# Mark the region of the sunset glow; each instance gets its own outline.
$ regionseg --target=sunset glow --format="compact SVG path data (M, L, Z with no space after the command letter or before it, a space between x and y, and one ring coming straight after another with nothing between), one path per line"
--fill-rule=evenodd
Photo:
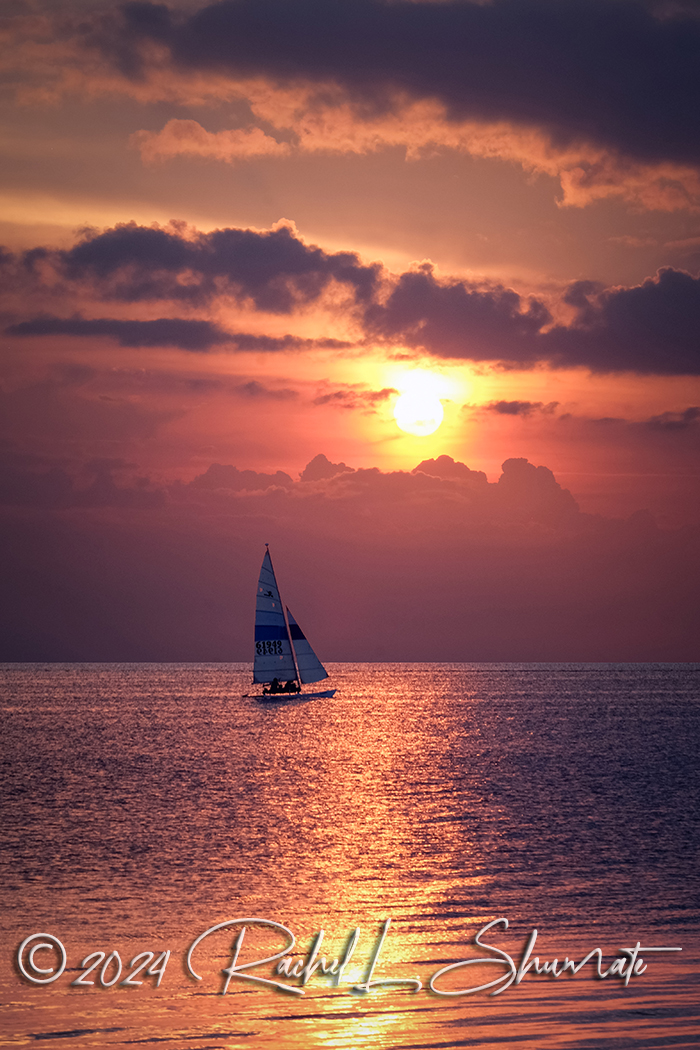
M10 0L2 6L0 224L0 688L4 849L0 1045L90 1050L403 1050L693 1047L700 966L693 892L697 884L700 648L700 0Z
M579 654L686 655L692 637L685 596L667 594L669 613L653 613L654 578L638 584L649 604L636 629L623 616L603 631L600 609L609 580L602 537L626 527L637 544L656 527L679 559L684 546L670 537L700 521L699 241L700 167L697 129L683 116L700 110L678 85L694 83L697 24L682 4L662 14L644 4L470 3L300 2L267 8L264 0L99 6L31 0L6 18L5 162L0 176L3 312L0 452L9 581L51 556L49 596L73 593L80 640L24 586L8 617L11 653L28 659L46 652L36 622L55 624L51 652L182 655L177 626L145 612L156 595L132 567L164 559L156 576L173 595L164 604L203 610L183 632L194 653L231 655L232 626L212 627L207 562L224 535L231 564L248 565L262 529L317 555L320 535L334 565L381 558L377 545L402 535L411 569L460 537L459 574L481 565L482 604L508 610L468 653ZM521 573L535 572L521 545L546 534L552 542L593 531L596 554L567 549L568 614L529 637L533 600L541 622L561 599L548 567L520 587ZM364 596L362 617L342 635L361 653L372 651L394 616L374 591ZM84 591L101 594L124 628L102 625ZM464 630L435 624L432 645L461 648ZM437 567L422 583L421 601L440 609ZM623 40L629 64L622 68L596 40ZM689 577L685 567L666 565L663 586ZM651 106L633 84L665 85ZM657 558L647 551L640 561L652 576ZM515 60L501 42L523 40ZM502 548L475 553L496 536Z

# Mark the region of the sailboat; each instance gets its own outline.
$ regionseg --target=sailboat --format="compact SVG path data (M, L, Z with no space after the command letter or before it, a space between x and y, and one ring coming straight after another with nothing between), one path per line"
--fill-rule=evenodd
M267 543L261 568L256 599L254 667L253 682L268 685L255 699L275 702L295 699L300 697L304 699L331 697L336 693L335 689L322 691L301 693L301 685L311 684L324 680L328 675L291 612L282 603Z

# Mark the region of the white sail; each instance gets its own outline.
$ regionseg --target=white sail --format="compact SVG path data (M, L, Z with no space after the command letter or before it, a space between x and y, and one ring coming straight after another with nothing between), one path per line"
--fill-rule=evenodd
M256 604L255 631L255 647L253 680L257 683L271 683L275 677L282 682L297 679L298 677L288 631L269 552L266 550L261 569L258 585Z
M328 677L327 672L317 657L298 624L287 606L287 617L301 682L305 684L317 682Z

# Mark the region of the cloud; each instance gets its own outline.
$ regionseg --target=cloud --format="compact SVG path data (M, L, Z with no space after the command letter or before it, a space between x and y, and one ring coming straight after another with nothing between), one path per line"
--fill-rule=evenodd
M531 516L538 520L557 518L566 518L578 512L578 505L569 491L561 488L550 469L544 466L535 466L523 458L512 458L505 461L502 466L502 473L497 482L498 492L506 507L516 507L519 514L525 517Z
M299 0L231 0L198 6L141 2L80 12L68 0L60 0L41 15L22 8L7 20L8 40L1 73L22 101L49 103L66 96L124 93L142 103L164 101L193 106L246 100L258 125L209 132L196 119L171 119L161 131L143 130L133 137L148 164L181 153L231 160L322 151L362 153L402 145L410 158L444 148L513 161L529 170L560 178L563 204L581 206L605 197L621 196L639 207L657 209L700 208L700 88L695 74L700 52L700 22L695 4L668 4L642 0L493 0L487 3L458 0L389 3L384 0Z
M500 400L482 406L485 411L493 412L497 414L517 416L529 416L538 411L544 412L548 414L554 412L559 403L557 402L552 402L545 404L542 402L518 401L519 400L511 401Z
M503 435L499 416L488 413L495 426L489 430L486 445L498 439L500 447L514 443L531 451L532 456L545 457L555 447L560 470L568 471L566 480L585 508L606 514L627 515L641 506L649 508L668 526L700 521L700 488L698 484L698 454L700 450L700 407L680 401L664 411L627 418L562 411L510 417L514 422ZM481 418L482 425L487 425L486 417Z
M488 360L528 367L539 361L554 367L586 367L593 373L635 372L641 374L696 375L700 373L700 278L681 270L666 267L637 286L606 288L588 280L574 283L561 299L577 311L571 325L551 325L552 316L544 302L534 296L526 300L510 288L481 286L465 281L439 280L428 264L401 275L385 303L369 305L364 315L369 332L388 341L398 341L438 357L480 361ZM508 414L507 402L495 410Z
M227 334L227 339L241 351L270 352L296 350L328 349L341 350L347 349L355 345L350 342L333 338L307 338L290 335L276 337L257 334L236 332Z
M279 400L283 401L296 399L299 396L297 392L288 388L270 388L265 386L255 379L248 382L236 385L234 388L237 393L247 399L262 399Z
M439 275L429 260L393 276L378 263L367 265L353 252L331 252L305 243L287 223L267 231L227 228L203 234L175 222L166 227L144 227L132 222L98 232L89 230L73 248L60 251L39 246L18 256L3 255L8 286L6 315L42 295L54 304L89 299L117 299L134 311L163 300L203 311L216 305L230 310L232 297L243 308L289 316L315 305L329 309L333 323L358 334L355 342L329 336L269 335L264 333L228 332L206 318L161 318L154 320L40 316L15 321L5 331L14 336L114 337L124 346L173 346L201 353L219 346L238 351L267 352L380 347L394 354L399 348L448 360L495 362L505 367L531 367L540 362L556 368L586 367L593 373L629 372L663 375L696 375L700 373L700 277L668 266L634 287L605 287L588 279L574 282L559 297L525 296L500 284ZM392 390L364 391L349 386L319 391L315 404L335 403L347 407L369 407L392 395ZM516 403L502 402L493 411L513 415ZM554 322L564 308L574 308L570 323Z
M273 486L286 488L293 484L292 478L284 472L278 470L274 475L256 472L251 470L239 470L231 465L212 464L205 473L197 476L190 482L190 487L194 489L203 489L241 491L253 491L266 490Z
M121 347L141 347L172 346L192 352L206 352L216 345L230 341L230 337L216 325L208 321L164 318L149 321L102 319L87 320L80 318L63 319L52 317L41 317L15 324L5 329L6 334L17 336L41 336L110 337L116 339Z
M431 264L422 264L418 269L402 274L384 303L368 306L365 314L368 331L387 340L399 340L412 347L446 358L461 358L473 360L505 360L523 363L536 361L539 353L538 332L552 318L544 303L534 298L526 301L517 293L502 286L485 287L464 281L438 280Z
M296 483L284 472L269 474L239 469L232 465L212 464L205 473L197 476L187 485L177 485L173 491L174 498L188 500L206 490L228 490L236 494L238 511L246 513L239 496L254 492L256 513L264 512L258 495L272 489L283 489L287 509L275 503L275 514L292 515L300 526L315 518L314 529L321 528L323 521L331 529L373 531L379 520L388 529L399 527L407 533L419 533L424 529L455 527L479 532L491 523L503 527L528 525L539 535L540 525L589 529L588 519L580 514L575 500L568 491L560 487L549 468L531 465L525 458L505 460L499 482L489 483L485 474L445 455L421 462L413 471L383 471L376 468L354 468L343 462L334 463L320 453L307 464Z
M584 516L579 515L578 506L569 492L561 488L548 468L534 466L525 459L510 459L503 463L503 473L497 483L489 484L484 472L472 470L465 464L443 455L434 460L424 460L411 472L400 471L384 472L375 468L354 470L343 463L333 465L323 456L317 456L300 475L301 482L317 482L309 496L302 486L289 493L299 500L318 499L319 490L333 504L347 507L346 514L365 514L368 507L373 507L371 521L363 521L362 529L381 520L384 527L394 529L398 527L410 533L436 529L435 520L441 521L440 528L456 528L480 531L492 523L504 528L525 523L536 530L541 525L567 527L572 524L586 527Z
M343 462L337 463L333 463L323 454L318 454L315 458L311 460L300 474L300 480L303 482L313 482L332 478L338 475L354 471L354 468L348 466Z
M645 424L650 430L671 431L684 431L692 428L697 431L700 425L700 407L692 406L681 412L666 412L650 418Z
M333 281L342 286L360 303L373 295L382 269L377 265L364 266L354 252L329 253L304 243L286 223L265 231L233 228L219 229L207 234L183 229L184 224L144 227L133 222L118 225L103 232L90 231L71 249L57 252L39 248L25 254L21 261L24 269L35 273L42 263L51 262L62 278L75 282L92 281L101 296L129 302L164 300L203 303L227 293L242 302L250 300L256 309L279 314L291 313L296 307L317 301Z
M79 338L112 337L123 347L148 347L171 346L191 352L205 352L223 344L241 351L270 352L315 349L345 349L353 344L335 339L313 339L288 335L277 337L249 333L227 332L212 322L194 319L164 318L145 321L140 320L63 318L40 316L28 321L15 323L5 328L5 334L18 337L41 336L70 336Z
M411 473L421 472L430 476L447 479L454 479L483 487L488 484L486 474L481 471L474 471L461 462L455 461L452 457L443 454L435 459L423 460Z
M182 22L168 16L165 6L142 3L125 5L125 27L117 48L141 38L166 43L179 67L216 70L235 76L267 76L276 81L302 80L343 85L350 96L370 107L387 106L397 86L415 98L440 98L453 118L503 119L547 129L554 140L589 139L641 159L667 159L696 163L700 158L700 93L694 73L700 50L700 28L697 17L683 9L657 16L650 4L617 0L493 0L488 4L455 2L390 4L377 0L338 0L331 7L322 0L302 0L292 5L279 0L227 0L200 8Z
M82 36L85 57L96 51L124 78L132 93L149 81L156 94L174 90L165 72L164 55L191 92L201 91L201 76L211 79L210 91L247 97L258 118L293 131L300 150L339 149L361 152L399 143L412 152L444 146L487 156L500 156L560 177L565 203L577 205L619 193L645 208L684 208L700 200L700 92L694 72L700 55L700 23L693 7L659 7L641 0L497 0L489 2L387 3L382 0L304 0L292 5L280 0L222 0L183 16L161 4L125 4L121 20ZM186 151L229 159L257 150L275 153L288 149L257 128L210 133L189 120L186 127L168 125L157 135L141 133L148 157Z
M177 155L202 156L232 162L236 160L273 156L286 156L290 151L289 143L279 142L256 127L246 129L226 130L214 133L206 131L196 120L171 119L160 132L140 131L131 136L130 144L139 149L145 163L152 164Z
M342 409L353 410L360 409L371 412L375 410L377 405L386 401L394 395L398 394L398 390L389 387L378 390L369 390L351 385L344 385L318 395L311 401L314 406L322 406L331 405Z
M700 372L700 279L680 270L665 267L636 287L602 289L590 282L577 282L566 300L577 308L577 319L568 327L556 326L541 337L546 359L573 366L582 365L601 373L632 371L643 374L696 375Z
M543 131L502 122L495 124L449 120L444 106L434 100L413 102L400 97L394 100L391 112L358 112L358 107L338 99L332 103L315 98L313 93L276 87L261 92L255 85L239 86L256 118L291 139L279 142L258 128L236 129L210 133L195 121L170 121L160 132L140 131L131 136L131 144L140 150L144 163L150 164L180 155L197 155L231 163L266 156L288 156L310 154L367 154L390 148L404 148L407 160L415 161L445 150L486 158L496 158L519 164L529 173L546 175L560 180L560 206L581 207L605 198L620 197L639 209L668 211L700 209L700 176L695 167L669 162L640 162L584 142L553 143ZM634 247L648 246L648 242L633 238L618 238L620 242Z

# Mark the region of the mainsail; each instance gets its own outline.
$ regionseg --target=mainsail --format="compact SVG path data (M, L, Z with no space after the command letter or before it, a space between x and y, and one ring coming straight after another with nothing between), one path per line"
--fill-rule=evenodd
M287 606L287 616L292 642L294 649L300 678L302 683L307 684L317 682L328 677L327 672L317 657L298 624Z
M271 683L275 677L281 681L296 680L298 676L284 613L274 572L269 553L266 549L259 578L256 605L255 630L255 650L253 680L257 683Z

